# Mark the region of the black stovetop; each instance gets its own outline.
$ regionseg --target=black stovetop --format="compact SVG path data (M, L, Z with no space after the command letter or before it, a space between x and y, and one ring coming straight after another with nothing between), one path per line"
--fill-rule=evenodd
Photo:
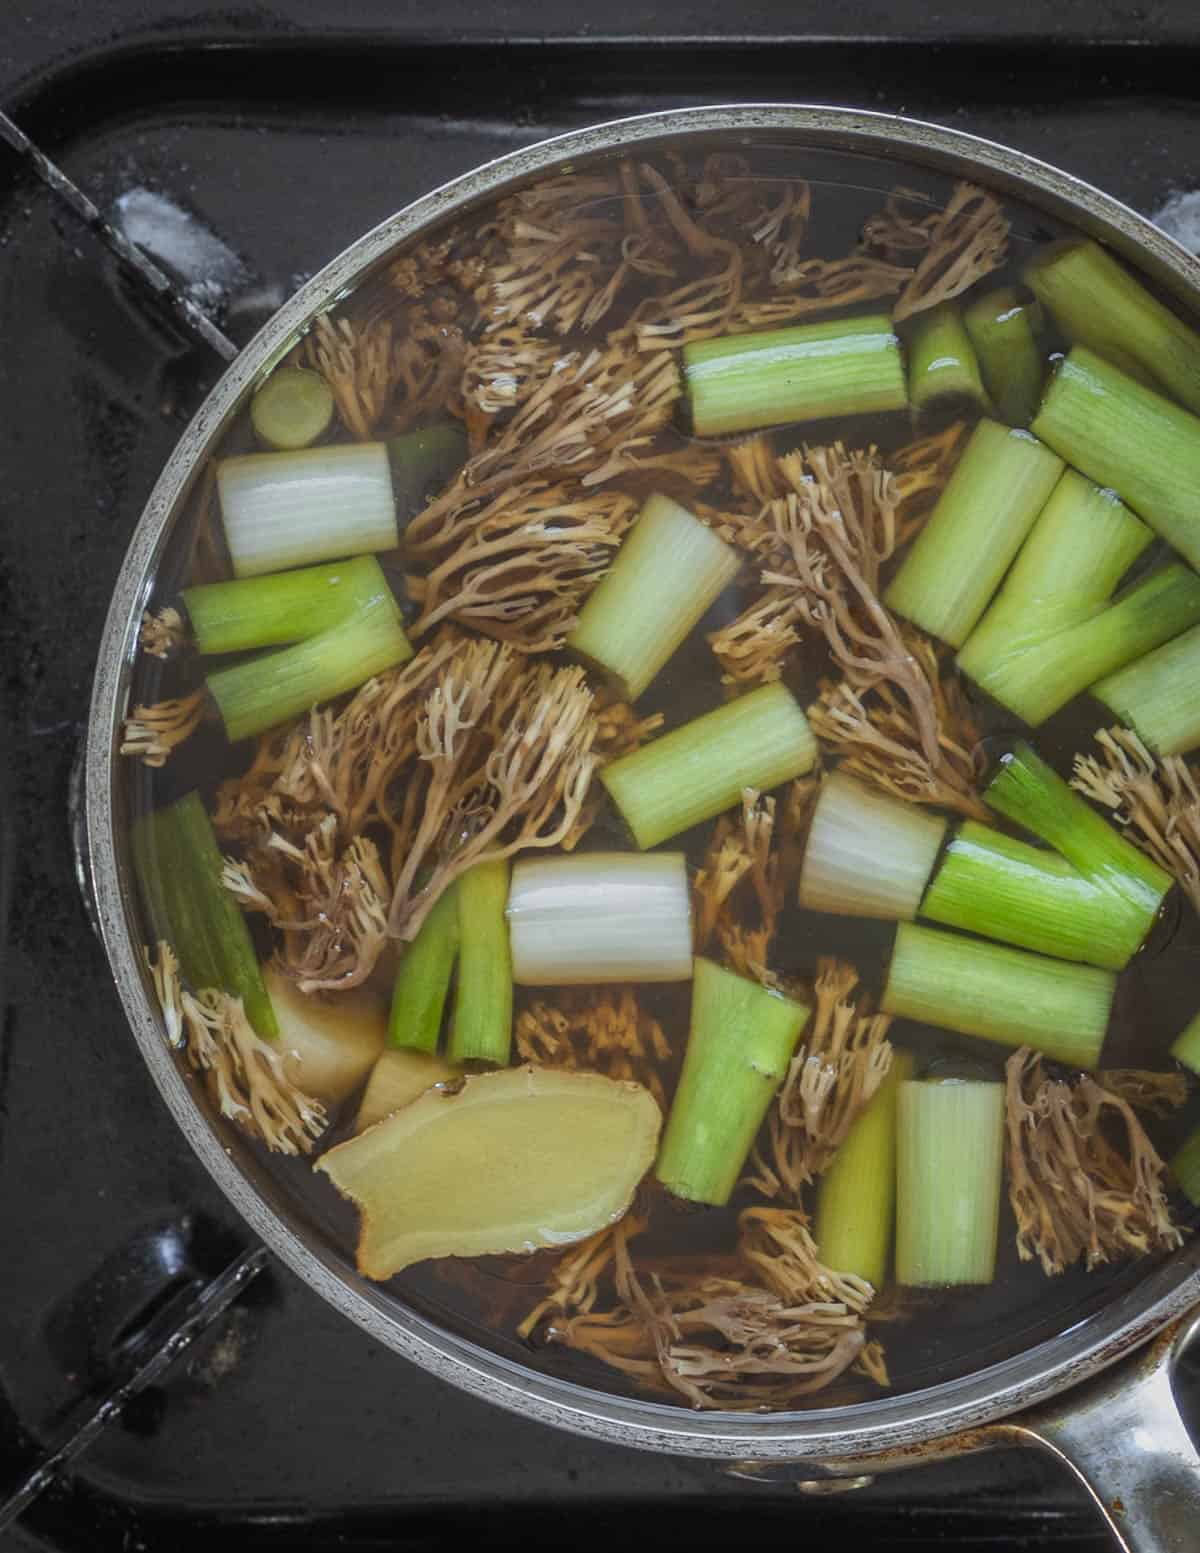
M1200 124L1200 20L1192 2L1126 5L1028 0L987 7L873 0L818 5L649 3L634 24L600 8L545 0L443 0L436 8L363 0L347 20L330 0L198 11L193 0L97 5L47 0L0 21L0 103L101 205L183 267L195 298L243 341L298 283L359 233L417 194L489 157L561 129L654 107L738 99L817 100L909 112L1007 141L1081 174L1148 214L1187 186ZM0 840L0 1497L137 1354L138 1335L171 1295L197 1287L248 1244L248 1235L184 1145L144 1072L75 889L67 796L101 623L125 544L158 470L220 364L149 311L142 293L6 151L0 155ZM878 1548L1105 1548L1082 1493L1034 1456L1012 1453L891 1477L849 1495L805 1501L794 1490L737 1484L712 1469L576 1440L489 1409L382 1350L274 1265L179 1364L145 1393L0 1544L6 1549L189 1549L214 1535L235 1548L434 1546L458 1537L529 1546L634 1533L713 1547L743 1528L851 1534Z

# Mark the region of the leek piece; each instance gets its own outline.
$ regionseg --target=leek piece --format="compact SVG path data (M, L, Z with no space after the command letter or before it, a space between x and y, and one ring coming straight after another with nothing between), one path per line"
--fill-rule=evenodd
M985 414L992 414L992 407L981 376L976 354L957 303L948 301L925 310L914 317L908 347L910 404L916 414L927 414L935 408L950 410L960 405L973 406Z
M775 331L729 336L684 346L683 359L694 430L699 437L748 430L784 423L903 409L908 403L903 363L891 320L885 313L791 327Z
M316 1165L363 1213L356 1258L359 1271L372 1279L386 1279L415 1262L431 1258L556 1250L597 1233L622 1218L654 1156L662 1117L656 1101L644 1087L594 1074L525 1067L468 1076L456 1092L429 1091L374 1127L325 1153Z
M393 548L399 542L387 447L381 442L311 448L294 452L261 453L232 457L217 463L217 483L224 529L235 576L244 577L279 571L294 566Z
M897 1120L896 1278L903 1287L932 1287L991 1283L995 1271L1002 1178L1005 1117L1005 1086L994 1082L948 1080L939 1082L905 1082L899 1086Z
M785 1075L810 1009L700 957L695 960L690 1028L683 1069L673 1101L656 1168L656 1176L672 1193L687 1200L718 1205L727 1203L775 1092Z
M1026 1045L1070 1066L1088 1069L1096 1067L1107 1028L1116 981L1113 972L1053 959L1006 946L982 942L914 924L899 925L881 1006L886 1013L1012 1046Z
M1066 356L1050 384L1032 428L1034 434L1099 485L1110 487L1194 566L1200 565L1200 516L1195 493L1200 487L1200 420L1079 345Z
M1193 1072L1200 1075L1200 1014L1196 1014L1171 1047L1171 1054L1174 1059Z
M273 450L296 450L305 448L316 441L329 427L334 411L333 395L325 379L318 372L296 367L278 367L252 396L250 407L251 424L260 443Z
M455 1082L463 1076L462 1069L447 1063L437 1055L405 1048L397 1049L388 1048L381 1053L371 1071L355 1120L354 1131L360 1133L410 1104L435 1085Z
M965 329L974 347L984 383L999 418L1012 426L1027 426L1035 415L1042 385L1045 364L1036 338L1041 316L1038 305L1021 302L1013 288L1001 288L987 293L964 311Z
M1124 722L1133 728L1146 745L1161 756L1179 755L1200 745L1200 630L1198 625L1091 686L1092 692Z
M689 887L684 853L624 853L593 853L519 861L514 867L507 909L515 982L533 986L630 982L667 982L691 979L692 943Z
M155 941L167 941L175 951L184 980L196 991L208 989L227 991L224 971L207 915L207 907L217 900L205 888L189 888L189 866L195 866L196 860L181 857L177 804L142 815L133 826L132 835L134 860L150 930ZM222 888L222 913L226 904L237 910L233 901ZM248 939L250 930L241 922Z
M888 606L932 634L960 647L983 613L1006 571L1029 533L1062 472L1062 461L1027 433L984 418L977 425L930 518L884 594Z
M965 822L947 849L919 910L924 918L1059 958L1119 970L1127 964L1131 954L1127 934L1114 927L1113 903L1108 892L1089 881L1058 853L1032 846L972 820Z
M1092 239L1068 239L1041 250L1025 267L1024 278L1072 344L1082 344L1127 372L1131 364L1194 412L1200 413L1200 335L1148 292L1135 275Z
M897 920L910 920L915 916L947 829L945 820L901 800L879 793L839 770L824 782L814 809L799 882L799 905L813 911Z
M458 421L451 421L433 425L390 439L387 444L397 516L401 526L423 509L448 483L467 461L468 447L466 432Z
M896 1048L889 1072L861 1115L855 1121L819 1182L814 1233L822 1263L834 1270L864 1278L879 1291L887 1277L892 1242L896 1183L896 1118L899 1085L911 1078L914 1064L911 1054Z
M150 810L137 818L130 829L130 841L134 873L137 880L145 918L145 936L147 945L153 949L161 942L173 943L173 927L168 904L166 872L169 865L164 839L160 837L160 811Z
M1057 634L1042 646L1036 659L1021 666L1028 672L1024 688L1015 689L1015 669L1006 678L1007 704L1036 726L1085 688L1100 677L1107 676L1200 621L1200 577L1179 561L1162 567L1121 594L1109 607L1090 619Z
M140 818L135 826L134 855L155 930L169 941L176 954L185 980L197 991L212 989L240 998L253 1029L266 1040L278 1036L279 1026L245 919L221 881L223 860L200 796L193 791L177 802Z
M228 738L234 743L309 711L313 706L355 688L373 676L410 658L414 651L401 626L395 601L389 590L384 597L376 597L359 614L296 644L209 674L206 683L221 714Z
M1157 608L1142 609L1143 594L1132 595L1120 613L1110 618L1105 606L1121 577L1153 539L1152 533L1112 494L1068 469L1047 501L1001 590L958 654L958 667L996 699L1035 726L1096 679L1116 653L1128 653L1127 641L1141 631L1153 630ZM1177 578L1169 580L1168 597L1190 592ZM1155 584L1150 594L1157 598L1162 584Z
M386 1030L382 1009L372 994L363 990L323 996L302 993L294 981L274 966L262 965L263 978L279 1025L278 1042L287 1079L301 1091L331 1106L339 1106L364 1083L384 1049Z
M1194 1206L1200 1207L1200 1126L1192 1131L1171 1160L1169 1167L1182 1192Z
M785 687L776 682L760 688L694 720L602 768L599 774L640 848L645 850L735 805L746 787L766 791L810 770L818 758L816 742L801 708Z
M403 948L395 977L388 1027L388 1039L390 1047L432 1052L437 1049L445 1003L458 953L460 936L456 885L451 885L436 901L412 942Z
M640 696L740 569L742 559L712 531L671 498L655 494L649 498L617 554L613 566L587 600L566 646L611 677L627 702Z
M512 1034L512 977L510 943L505 911L509 887L509 867L504 859L476 864L461 875L457 883L459 931L459 960L456 993L447 1055L450 1062L484 1061L502 1065L508 1061Z
M1021 743L1003 759L1000 768L984 793L986 803L1057 850L1092 884L1104 890L1112 901L1109 936L1121 936L1130 956L1141 946L1172 882L1170 876L1122 835L1063 781L1027 744Z
M372 555L264 576L207 584L182 590L197 650L207 656L301 641L331 627L366 608L374 600L391 596L379 562Z

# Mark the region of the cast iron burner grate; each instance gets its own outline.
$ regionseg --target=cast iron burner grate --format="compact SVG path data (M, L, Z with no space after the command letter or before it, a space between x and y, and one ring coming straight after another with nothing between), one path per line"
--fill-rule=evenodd
M127 0L104 8L104 23L142 41L128 48L91 36L92 12L45 0L36 37L15 38L0 95L26 134L165 268L209 343L178 324L11 148L0 147L0 329L11 393L0 423L0 1258L0 1501L82 1427L89 1449L60 1469L0 1545L15 1550L208 1548L215 1533L235 1548L433 1546L470 1538L527 1548L629 1535L709 1548L754 1535L848 1534L875 1548L1107 1548L1082 1492L1034 1455L1014 1452L891 1477L853 1493L805 1504L790 1486L740 1484L708 1468L576 1440L491 1410L382 1352L257 1248L190 1154L154 1093L127 1031L75 886L66 804L97 639L125 543L159 468L221 365L212 330L241 344L297 284L355 236L425 189L514 146L593 120L702 101L807 99L910 112L1010 142L1092 179L1142 211L1159 212L1189 171L1196 143L1200 41L1189 4L1160 4L1151 33L1127 43L1120 10L1063 0L1056 28L1077 17L1096 41L1019 32L1043 24L1043 7L1010 5L1001 24L959 17L963 38L938 40L926 7L888 6L883 34L870 16L838 15L833 38L789 34L761 3L733 36L728 8L666 3L627 36L562 36L550 0L506 5L502 69L487 9L451 0L427 37L402 17L391 34L341 34L338 8L309 0L300 30L257 11L200 19L168 0L149 18ZM123 1408L101 1406L137 1373L147 1382ZM1183 236L1196 211L1186 199L1170 212ZM50 37L68 62L44 63Z

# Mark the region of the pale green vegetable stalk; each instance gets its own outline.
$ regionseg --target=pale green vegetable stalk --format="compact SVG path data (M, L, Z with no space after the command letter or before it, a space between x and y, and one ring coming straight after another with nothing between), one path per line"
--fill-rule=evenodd
M619 550L612 567L588 599L565 645L613 679L625 701L635 701L661 670L713 602L740 571L741 558L712 531L679 504L658 493L649 498Z
M912 409L919 414L927 414L936 407L951 408L957 405L973 406L984 414L994 413L980 374L979 364L957 303L951 301L936 305L914 316L908 342L909 396Z
M887 606L935 636L960 647L978 621L1062 473L1063 462L1026 432L981 419L927 522L886 591Z
M387 446L379 442L311 448L293 452L258 453L224 459L217 464L217 483L224 529L235 576L247 577L336 558L391 549L399 542Z
M1200 1127L1196 1127L1170 1161L1170 1169L1182 1192L1194 1206L1200 1207Z
M1200 624L1092 686L1092 693L1138 733L1143 742L1161 756L1179 755L1200 745Z
M258 440L267 447L277 450L299 450L315 442L328 428L333 416L334 406L333 395L324 378L316 372L296 367L278 367L253 395L250 407L251 422Z
M389 440L387 445L398 524L402 527L440 493L466 462L469 450L466 432L459 421L446 421L403 434Z
M1040 317L1039 305L1022 303L1013 289L1003 288L988 293L965 310L964 319L967 332L975 349L983 380L999 418L1010 425L1027 426L1036 412L1044 373L1044 363L1037 339Z
M240 998L251 1025L259 1035L269 1040L279 1035L279 1023L262 975L247 922L222 881L223 859L203 803L195 791L163 808L151 811L137 820L131 833L134 859L154 937L167 940L176 954L183 975L194 991L215 990Z
M819 1182L815 1225L815 1235L819 1254L825 1266L864 1278L879 1291L886 1281L891 1250L896 1190L896 1120L899 1085L911 1078L914 1066L911 1054L896 1048L887 1076L861 1115L857 1118Z
M680 981L692 976L692 933L686 859L684 853L590 853L523 860L515 863L507 908L515 982L526 985L554 985Z
M1049 310L1070 342L1086 346L1122 369L1145 373L1191 410L1200 413L1200 335L1155 297L1116 259L1091 239L1068 239L1039 251L1024 269L1024 280Z
M1200 611L1200 585L1183 567L1166 568L1109 606L1110 597L1121 576L1153 540L1153 534L1115 497L1069 469L1056 486L998 595L957 656L959 668L995 698L1035 727L1115 664L1145 650L1139 643L1185 628L1193 611Z
M1113 930L1114 908L1110 894L1089 881L1058 853L1027 844L977 822L966 821L948 848L921 905L921 917L1055 957L1120 970L1128 963L1130 952L1127 933Z
M1100 485L1110 487L1194 566L1200 565L1200 512L1195 495L1200 486L1200 419L1123 373L1082 346L1076 346L1061 363L1045 395L1031 430L1057 453Z
M399 622L398 609L389 590L385 598L375 598L360 613L293 646L275 651L209 674L206 683L221 714L230 741L237 742L300 715L316 705L357 687L373 676L410 658L414 652Z
M1019 743L1004 759L983 796L990 806L1059 851L1090 882L1107 893L1111 901L1109 938L1123 943L1129 955L1135 953L1147 935L1172 881L1170 876L1115 829L1042 760L1027 743Z
M905 376L898 340L886 313L797 326L769 332L724 337L687 345L682 353L695 434L707 436L800 421L902 409L908 404Z
M1195 1073L1200 1074L1200 1012L1189 1023L1171 1047L1171 1055L1180 1063Z
M1096 1067L1107 1028L1116 982L1114 973L912 924L899 925L881 1007L886 1013L1016 1047L1026 1045L1070 1066L1088 1069Z
M1099 615L1051 638L1036 664L1029 664L1029 696L1020 695L1022 715L1032 724L1038 724L1090 685L1100 676L1107 676L1200 621L1200 577L1181 562L1165 565L1126 590Z
M673 1101L656 1168L656 1176L672 1193L687 1200L719 1205L728 1201L773 1097L784 1077L810 1009L702 958L695 959L691 1020L683 1069Z
M777 682L760 688L694 720L600 769L600 777L641 849L647 849L735 805L746 787L767 791L813 768L817 757L816 742L801 708L785 687Z
M505 859L477 864L461 875L457 882L459 934L459 959L455 1001L447 1053L448 1061L459 1063L474 1060L504 1065L509 1059L512 1031L512 970L508 928L505 913L509 884L509 869Z
M415 938L403 948L394 983L388 1030L389 1045L395 1048L406 1048L429 1053L437 1049L445 1004L458 953L460 939L457 886L452 884L438 899L423 922Z
M903 1287L933 1287L990 1283L994 1277L1003 1168L1005 1089L1000 1083L953 1080L938 1082L905 1082L899 1087L897 1133L896 1278Z
M184 589L182 595L198 650L207 656L300 641L336 625L379 599L390 597L390 590L377 560L372 555L264 576L200 585Z
M946 832L945 820L913 805L881 793L838 771L825 780L813 813L799 883L799 904L807 909L835 914L902 920L914 918Z

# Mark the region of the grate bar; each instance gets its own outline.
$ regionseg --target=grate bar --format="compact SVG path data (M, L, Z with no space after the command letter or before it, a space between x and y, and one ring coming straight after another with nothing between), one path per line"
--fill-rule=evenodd
M270 1254L260 1245L242 1253L200 1291L176 1327L156 1351L125 1380L106 1395L83 1422L72 1433L38 1463L6 1501L0 1505L0 1535L87 1450L118 1417L131 1400L160 1377L220 1317L267 1265Z
M35 145L12 119L0 109L0 138L18 154L38 179L86 225L128 270L170 309L188 333L213 350L225 361L232 361L240 348L213 323L204 311L188 298L161 268L108 221L90 197Z

